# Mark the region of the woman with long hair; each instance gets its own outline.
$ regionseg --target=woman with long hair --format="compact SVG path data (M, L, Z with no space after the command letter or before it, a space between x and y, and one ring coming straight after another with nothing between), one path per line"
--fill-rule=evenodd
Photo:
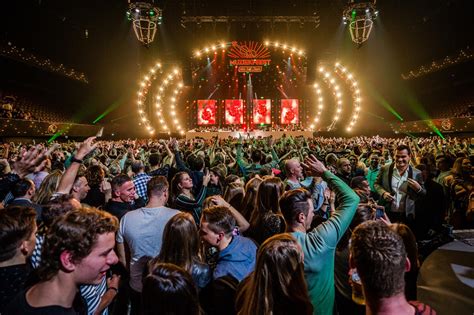
M280 197L284 191L284 185L280 178L276 177L266 177L261 183L258 188L256 202L256 207L251 216L250 222L250 227L248 232L248 236L254 239L259 244L263 243L268 238L276 234L285 232L286 224L279 207L279 201Z
M203 262L200 255L200 242L197 228L193 218L189 213L182 212L174 216L169 220L164 229L162 245L159 255L149 263L152 268L154 264L161 263L172 263L182 268L191 274L194 281L198 288L203 288L208 284L211 279L211 271L208 265Z
M243 188L241 184L237 183L231 183L226 187L224 195L224 199L236 209L240 212L241 210L242 212L242 205L244 198L245 193Z
M242 203L241 212L244 217L249 221L251 216L254 211L256 203L258 186L259 186L262 181L263 180L259 177L255 177L251 179L250 179L245 186L245 190L244 199Z
M198 315L202 314L201 309L199 304L198 291L194 282L188 272L182 268L172 264L164 263L159 263L154 265L150 272L145 278L143 282L142 300L143 304L143 315L159 315L163 314L172 315Z
M203 183L201 189L195 197L192 191L193 185L193 181L187 172L177 172L171 182L171 205L175 208L192 214L196 224L199 224L202 211L202 204L205 198L210 178L209 172L206 173L203 178Z
M242 315L266 315L271 314L276 315L297 314L308 315L313 313L313 307L309 299L306 282L304 277L303 254L301 247L293 237L287 233L272 236L264 242L259 249L257 255L255 271L250 274L241 284L237 293L236 300L236 306L237 314Z
M46 205L50 200L54 192L56 191L63 173L58 169L51 171L51 173L45 177L40 186L40 187L33 197L33 201L38 204L42 205Z
M210 179L206 195L207 197L215 195L219 195L223 196L224 192L224 184L225 174L221 168L217 166L210 168Z

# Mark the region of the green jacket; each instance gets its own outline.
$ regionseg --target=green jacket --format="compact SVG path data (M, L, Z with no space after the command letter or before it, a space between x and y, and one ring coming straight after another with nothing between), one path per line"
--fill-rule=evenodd
M354 215L359 202L359 198L352 189L336 176L327 170L322 177L335 192L340 203L334 214L325 222L321 224L308 233L298 232L292 233L302 247L304 254L304 270L310 298L314 308L313 314L318 315L332 315L335 299L334 268L334 259L337 244L349 226Z

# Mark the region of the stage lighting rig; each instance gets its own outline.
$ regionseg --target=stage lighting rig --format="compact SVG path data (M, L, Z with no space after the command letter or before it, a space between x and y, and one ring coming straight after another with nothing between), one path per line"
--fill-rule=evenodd
M132 21L134 31L137 38L142 43L147 47L154 39L158 25L160 25L162 21L162 11L159 7L155 6L153 0L150 2L138 1L134 1L128 0L129 4L129 8L126 13L128 20Z
M343 20L344 24L349 24L349 28L353 43L354 42L360 46L369 38L373 25L374 21L377 17L379 13L375 6L376 0L371 1L363 0L350 0L346 6L343 12Z

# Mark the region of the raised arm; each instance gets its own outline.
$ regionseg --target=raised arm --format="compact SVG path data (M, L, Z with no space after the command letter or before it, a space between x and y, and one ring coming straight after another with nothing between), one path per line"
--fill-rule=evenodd
M340 179L325 168L325 166L312 155L306 159L304 166L311 172L313 176L320 176L327 182L329 187L336 193L336 198L341 202L335 210L333 215L326 221L308 233L309 238L318 239L331 247L335 247L340 239L344 234L351 222L360 200L356 193Z
M61 178L60 182L57 189L57 193L66 194L70 193L72 187L78 171L80 167L81 162L88 153L95 149L96 145L91 142L97 137L89 137L81 144L77 152L73 158L71 165L69 167L65 172Z

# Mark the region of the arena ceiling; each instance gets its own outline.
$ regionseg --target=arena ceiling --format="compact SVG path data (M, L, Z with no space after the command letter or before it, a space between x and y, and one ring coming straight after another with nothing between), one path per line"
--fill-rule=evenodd
M460 50L473 46L471 33L474 14L473 1L467 0L380 0L376 4L380 14L370 38L362 47L355 46L342 26L342 12L346 1L268 0L228 1L206 0L171 0L154 2L163 8L164 21L154 42L148 49L139 44L125 16L128 1L122 0L34 0L17 0L4 3L0 41L4 45L9 42L30 52L86 73L88 80L87 84L44 72L1 55L1 81L3 85L42 91L47 95L53 95L59 104L66 102L75 108L77 122L89 122L108 110L104 122L130 116L130 108L140 74L159 58L163 62L186 64L195 48L219 40L257 40L272 39L292 41L302 46L308 54L308 66L313 67L321 60L341 60L352 67L366 86L369 112L387 120L393 120L394 116L381 103L387 103L406 119L418 119L411 107L418 105L432 112L460 98L472 98L474 61L469 61L411 80L403 80L401 75L437 60L458 54ZM319 23L279 24L271 26L267 23L196 23L183 25L181 17L202 16L286 16L319 16Z

